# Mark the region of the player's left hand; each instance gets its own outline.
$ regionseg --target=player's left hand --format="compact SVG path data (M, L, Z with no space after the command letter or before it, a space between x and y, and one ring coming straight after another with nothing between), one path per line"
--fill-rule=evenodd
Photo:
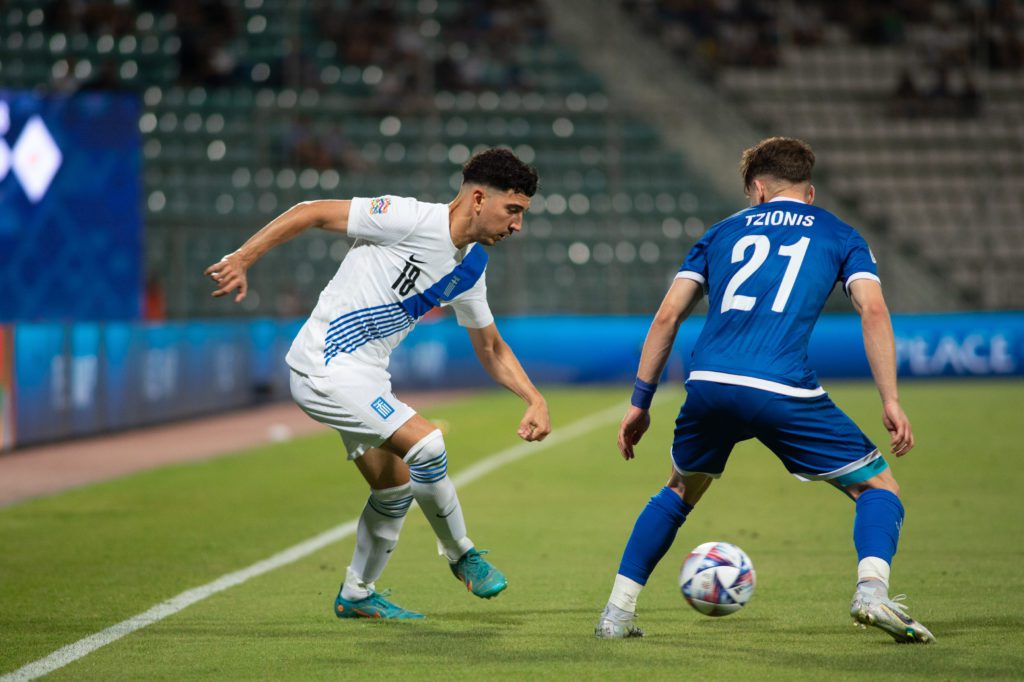
M618 447L624 459L628 461L635 458L634 447L640 440L650 425L650 415L647 410L643 410L634 406L630 406L621 423L618 438Z
M237 290L238 292L234 299L236 303L240 302L247 296L247 267L238 252L234 252L225 256L218 262L205 269L204 274L212 279L218 287L212 294L213 297L220 297Z
M898 402L883 403L883 423L890 434L891 442L891 451L895 456L900 457L908 453L914 446L915 442L911 425L909 420Z
M524 440L528 442L541 441L550 433L551 429L550 419L546 402L542 402L544 401L529 405L517 430L517 434Z

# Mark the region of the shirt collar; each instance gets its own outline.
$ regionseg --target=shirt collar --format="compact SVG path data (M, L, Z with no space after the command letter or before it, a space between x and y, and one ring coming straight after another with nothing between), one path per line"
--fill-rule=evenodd
M778 196L771 199L765 203L769 203L779 201L790 201L799 203L806 204L806 202L795 198L782 196Z

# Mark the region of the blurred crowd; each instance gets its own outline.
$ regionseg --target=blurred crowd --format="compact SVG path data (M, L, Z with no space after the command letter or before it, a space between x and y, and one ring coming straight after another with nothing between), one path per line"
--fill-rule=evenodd
M234 5L224 0L138 0L131 2L120 0L51 0L44 9L44 26L51 33L68 35L85 34L95 40L102 36L109 36L116 40L138 33L138 17L144 13L159 16L171 15L174 19L171 30L178 40L175 51L178 64L178 79L181 84L212 86L233 84L242 78L242 71L233 42L239 34L241 22ZM58 88L65 90L74 88L89 89L118 89L123 87L116 59L106 58L89 72L90 77L75 81L75 60L70 58L69 68L60 70Z
M779 11L778 3L755 0L621 0L623 7L638 17L652 34L659 36L665 45L697 67L711 72L720 66L745 65L756 67L772 67L778 65L780 39L778 15Z
M712 79L720 68L734 66L769 68L780 65L780 45L817 46L837 43L908 47L915 60L901 73L898 85L892 96L892 111L901 115L975 115L979 106L979 93L972 77L972 69L1013 70L1024 68L1024 9L1020 0L961 0L957 2L937 2L933 0L893 0L883 3L870 0L795 0L789 3L758 0L621 0L623 6L673 51Z
M213 87L241 84L324 88L322 42L335 47L330 61L339 67L378 67L382 75L369 79L373 96L397 109L438 90L517 90L532 86L520 60L520 49L544 43L548 38L544 14L537 0L474 0L439 18L436 0L421 1L419 12L398 11L397 0L317 0L307 3L282 3L253 24L254 13L226 0L52 0L45 7L45 28L53 34L123 37L137 32L137 20L142 13L172 18L170 32L176 36L177 81L182 85ZM73 62L61 88L121 88L116 61L112 58L89 70L90 78L74 80ZM253 56L246 41L250 32L282 42L269 48L270 55ZM269 22L286 22L287 30L272 31Z
M376 92L379 98L390 101L392 109L400 109L420 98L428 98L438 90L458 91L487 89L501 91L526 89L532 86L522 65L519 49L544 44L548 40L545 16L537 0L479 0L463 3L456 14L438 19L431 14L412 16L400 14L391 0L319 0L313 10L320 37L335 46L339 62L346 65L380 67L384 73ZM428 0L423 5L436 9L436 2Z
M534 88L529 69L523 68L523 56L549 42L547 24L539 0L475 0L440 9L436 0L420 0L412 11L395 0L315 0L306 3L274 2L241 3L227 0L51 0L44 7L43 26L50 35L88 36L93 45L139 43L145 35L158 35L161 55L175 67L172 82L185 87L263 87L332 90L343 71L348 75L347 85L361 92L364 106L396 114L432 106L437 91L514 91ZM281 158L311 169L361 170L368 165L344 133L341 123L317 126L299 116L279 135ZM53 66L50 88L62 92L90 89L116 90L168 84L150 72L136 71L137 77L125 81L123 64L134 56L109 47L91 60L68 53Z

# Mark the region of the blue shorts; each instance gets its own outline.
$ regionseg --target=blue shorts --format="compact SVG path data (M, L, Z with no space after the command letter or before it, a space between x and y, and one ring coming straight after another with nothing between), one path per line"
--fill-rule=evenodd
M755 437L774 452L791 474L802 480L831 480L843 487L861 482L885 470L888 466L876 447L854 423L826 395L810 398L798 398L749 387L705 381L691 381L686 384L688 395L677 419L672 451L673 464L680 474L703 473L716 478L722 474L727 460L735 444Z

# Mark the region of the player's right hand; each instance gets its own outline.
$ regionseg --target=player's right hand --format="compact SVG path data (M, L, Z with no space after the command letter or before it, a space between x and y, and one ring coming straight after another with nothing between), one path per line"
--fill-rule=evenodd
M899 457L910 451L914 445L914 438L910 422L899 403L892 402L883 404L883 423L890 434L891 440L891 453Z
M626 461L635 458L634 447L640 440L650 425L650 417L649 412L631 405L621 423L618 435L618 447L623 457Z
M524 440L528 442L543 441L551 431L550 418L546 401L541 399L535 403L530 404L525 413L517 430L517 434Z
M238 292L234 299L236 303L241 302L247 295L247 268L238 253L234 252L223 257L219 262L212 265L204 270L204 275L209 276L214 281L218 288L212 293L212 297L220 297L237 290Z

